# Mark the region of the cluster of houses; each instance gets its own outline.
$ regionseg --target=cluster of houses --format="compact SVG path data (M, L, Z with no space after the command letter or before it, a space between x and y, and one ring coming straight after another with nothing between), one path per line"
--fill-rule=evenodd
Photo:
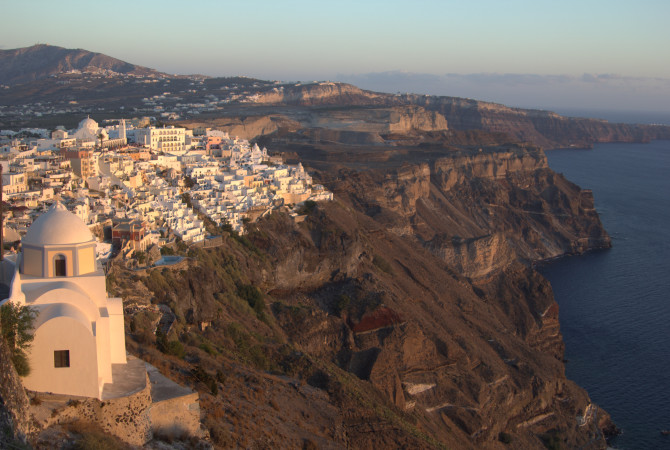
M114 243L131 251L144 250L152 244L163 245L175 236L187 242L200 242L208 238L204 222L197 211L219 225L228 224L235 232L244 233L244 221L264 215L279 207L295 207L306 201L332 200L332 193L314 183L301 164L294 166L285 165L279 157L268 155L267 150L217 130L150 126L145 119L123 120L103 127L87 116L74 131L59 127L47 137L18 139L10 137L0 140L0 163L2 170L5 236L6 241L16 240L25 233L35 217L57 199L93 230L112 229L111 239Z

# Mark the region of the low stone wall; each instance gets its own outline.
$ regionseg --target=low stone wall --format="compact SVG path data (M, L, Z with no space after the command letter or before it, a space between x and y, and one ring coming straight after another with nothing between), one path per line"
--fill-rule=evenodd
M131 395L105 400L44 393L30 393L36 399L29 407L40 429L48 428L53 425L71 423L76 421L95 423L107 432L134 446L141 446L152 440L155 434L163 437L182 438L192 436L202 437L200 426L200 410L198 393L179 385L161 375L152 365L146 375L147 381L143 389ZM19 392L25 395L22 387Z
M93 398L76 397L44 393L32 393L39 400L36 406L32 406L34 415L40 424L44 428L57 424L63 424L78 421L95 423L105 431L132 445L142 445L152 439L153 435L149 411L152 403L149 382L144 389L132 395L103 401Z
M154 434L161 436L165 436L180 437L185 435L190 436L195 436L199 434L200 426L200 417L199 398L197 392L189 395L161 401L152 404L150 410L150 419Z

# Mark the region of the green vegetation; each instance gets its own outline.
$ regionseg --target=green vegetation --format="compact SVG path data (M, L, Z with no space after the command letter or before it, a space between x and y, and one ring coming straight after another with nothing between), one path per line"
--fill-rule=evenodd
M314 210L317 205L318 204L314 201L310 200L306 200L298 210L298 214L303 215L308 215Z
M144 264L146 261L146 253L142 251L139 251L134 253L134 255L139 264Z
M540 438L547 449L552 450L560 450L562 447L561 443L562 441L559 431L554 429L540 435Z
M341 314L344 310L346 310L351 302L351 299L348 295L344 294L340 294L337 299L336 303L335 304L335 309L337 313L337 314Z
M263 252L252 242L245 236L238 233L237 231L233 230L232 226L228 223L223 223L220 227L221 232L227 233L236 241L241 244L246 248L251 251L257 256L261 258L265 258ZM248 221L243 221L243 223L248 224Z
M388 274L393 274L393 269L389 262L382 257L378 255L374 255L372 263L377 267L384 272Z
M191 376L197 381L201 382L206 385L209 389L212 395L216 396L218 393L218 384L216 379L199 365L196 365L194 369L193 368L191 372Z
M248 303L251 308L255 311L259 319L262 319L265 308L265 304L262 293L256 286L252 285L240 285L237 290L237 295Z
M157 330L156 335L156 343L159 350L164 353L170 355L174 356L178 358L183 359L186 353L183 345L180 341L176 340L168 340L166 336L159 330Z
M161 255L166 256L172 256L176 253L174 251L171 247L165 246L164 246L160 248L160 251Z
M30 373L30 369L27 357L26 352L34 338L32 333L34 320L36 316L36 312L31 308L25 305L20 307L10 302L8 302L0 308L0 325L2 332L2 337L7 344L9 349L12 354L12 361L17 372L21 376L26 376Z
M505 444L510 444L512 441L512 436L508 433L504 432L500 432L498 438L499 441Z
M271 370L273 365L266 354L267 349L262 345L262 338L259 336L253 336L246 332L245 328L237 322L233 322L228 325L224 331L225 336L232 340L235 346L235 353L243 360L249 363L259 370Z
M191 177L187 175L188 176L184 176L183 180L184 182L184 186L189 189L193 188L195 185L195 181ZM189 194L184 194L187 195Z

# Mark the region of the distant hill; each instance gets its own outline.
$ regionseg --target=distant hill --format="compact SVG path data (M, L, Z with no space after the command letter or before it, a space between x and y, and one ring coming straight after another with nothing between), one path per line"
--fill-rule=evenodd
M81 49L68 49L61 47L41 44L29 47L6 50L0 50L0 84L13 85L26 83L48 77L57 74L74 70L94 72L108 70L124 74L145 75L164 75L156 70L128 63L106 55Z

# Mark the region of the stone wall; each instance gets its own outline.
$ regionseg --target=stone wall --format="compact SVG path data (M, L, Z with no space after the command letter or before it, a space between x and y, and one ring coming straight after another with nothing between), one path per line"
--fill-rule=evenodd
M152 427L154 433L160 436L166 436L179 437L185 435L194 436L199 434L200 424L200 417L199 398L197 392L192 394L153 403L150 408L149 415Z
M74 397L41 393L33 393L39 400L33 408L33 413L43 429L52 425L69 423L78 421L95 423L105 431L132 445L142 445L151 440L153 436L149 413L152 400L149 382L144 389L132 395L103 401L94 398Z
M31 393L37 400L29 407L39 427L43 429L54 425L75 422L85 422L94 423L107 432L134 446L142 446L151 440L157 434L163 437L183 438L189 436L202 436L200 429L200 419L199 396L194 392L156 401L152 400L152 384L148 374L145 388L132 395L103 401L93 398L77 397L44 393Z

